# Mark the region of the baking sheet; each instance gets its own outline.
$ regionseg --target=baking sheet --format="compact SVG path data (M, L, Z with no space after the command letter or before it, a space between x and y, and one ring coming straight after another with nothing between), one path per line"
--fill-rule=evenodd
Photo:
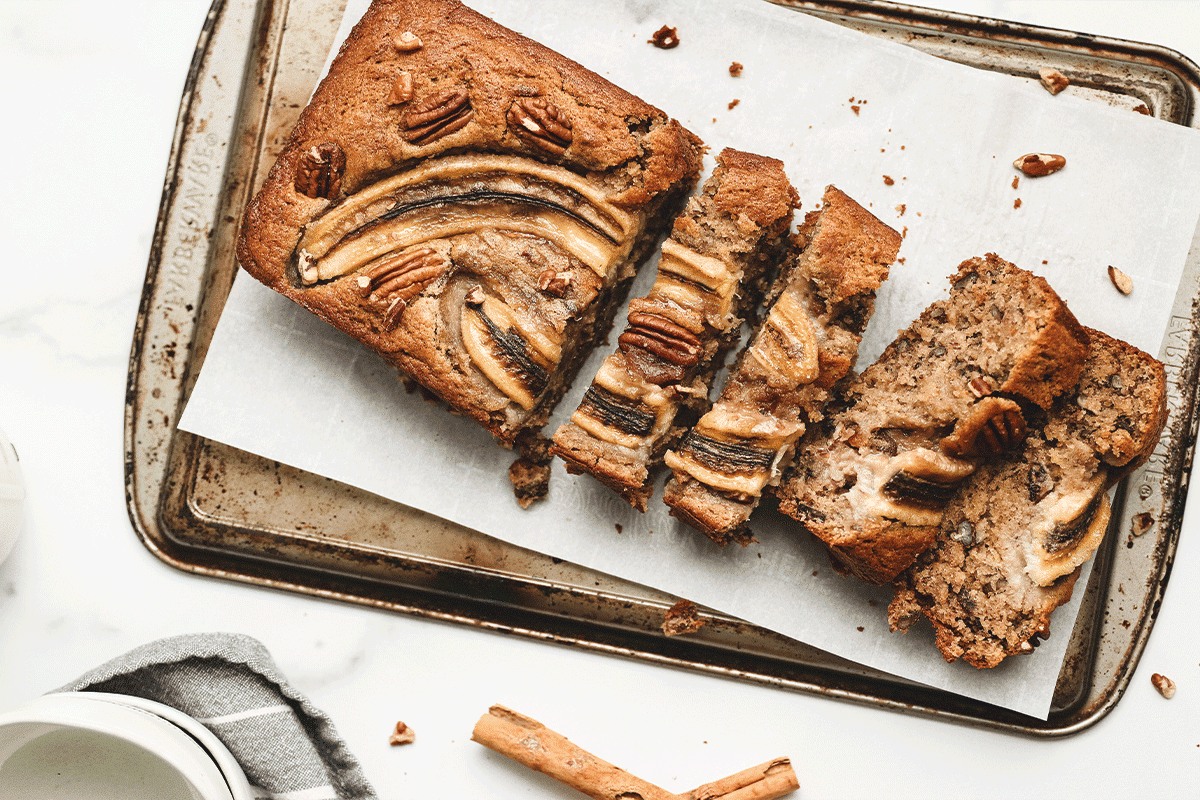
M1200 211L1200 198L1188 189L1200 180L1200 139L1194 131L1068 96L1053 97L1029 81L969 69L763 3L578 4L565 15L531 2L478 2L476 8L596 69L680 118L715 149L728 145L782 157L808 209L824 184L835 183L906 234L902 257L883 291L862 351L867 360L944 288L944 278L961 259L992 250L1049 278L1084 322L1158 353ZM1031 659L1011 659L988 673L942 662L922 630L906 636L888 635L883 610L891 594L836 577L823 554L786 519L764 510L753 522L757 545L719 550L656 507L643 516L630 511L594 482L556 471L549 501L522 513L513 502L505 471L511 456L491 446L486 436L403 391L389 369L349 340L247 279L234 288L180 428L376 493L519 545L688 598L870 667L1045 719L1049 712L1068 637L1054 637ZM1069 169L1043 182L1025 178L1013 189L1011 159L1028 151L1064 153ZM662 24L678 25L683 45L669 52L648 47L643 38ZM1111 262L1131 275L1137 289L1128 299L1115 294L1104 269ZM1072 628L1079 597L1055 615L1055 630ZM1081 198L1121 197L1120 203L1080 203ZM746 66L739 79L727 73L735 59ZM577 20L590 19L589 36L581 36ZM568 413L578 398L570 395L561 407ZM422 458L405 457L415 441Z

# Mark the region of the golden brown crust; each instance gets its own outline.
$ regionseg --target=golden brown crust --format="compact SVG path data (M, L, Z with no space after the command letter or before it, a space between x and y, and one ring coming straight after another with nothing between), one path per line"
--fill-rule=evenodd
M244 217L236 254L245 271L378 352L397 367L511 446L523 429L542 424L583 355L603 335L629 279L697 180L704 148L698 139L662 112L561 55L495 23L453 0L375 0L346 40ZM423 170L433 177L392 192L417 210L414 225L443 225L446 236L419 244L436 250L425 271L373 284L365 276L376 262L331 275L303 246L314 224L343 213L359 225L334 236L332 247L370 236L403 238L380 224L387 206L351 212L350 203ZM483 324L499 326L482 336L501 358L518 358L522 370L547 370L517 392L496 385L496 370L482 369L463 337ZM610 261L585 264L572 244L573 230L596 226L575 207L591 205L615 221L616 233L594 230ZM521 219L510 228L456 225L451 201L438 198L439 187L461 185L462 202L482 214ZM517 329L487 316L497 303L518 319ZM464 300L477 285L494 306ZM486 186L470 172L476 163L495 178ZM537 340L503 344L506 329ZM407 245L382 244L403 255ZM514 181L527 194L513 198Z

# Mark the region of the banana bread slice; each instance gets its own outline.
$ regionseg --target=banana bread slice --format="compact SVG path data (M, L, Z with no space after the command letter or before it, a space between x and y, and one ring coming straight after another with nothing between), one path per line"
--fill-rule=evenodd
M731 541L750 542L747 523L765 488L777 481L806 425L820 419L831 386L848 374L856 358L861 335L873 311L876 290L886 278L900 246L902 237L837 188L828 186L820 210L808 214L797 235L794 255L771 291L769 311L724 384L721 397L665 458L673 473L663 494L671 512L722 545Z
M482 425L504 446L520 445L541 428L583 359L606 334L632 278L697 184L703 156L703 143L666 114L572 61L451 0L374 0L343 46L295 127L261 189L248 205L240 231L237 256L246 272L370 347L458 413Z
M569 473L593 475L638 509L644 512L664 450L707 406L711 381L729 349L736 344L745 315L751 311L786 251L788 235L798 198L779 160L726 148L717 158L717 166L700 194L691 199L663 246L655 282L647 295L629 302L629 324L618 339L619 349L605 359L575 413L554 435L551 452L564 460Z
M1167 416L1165 371L1161 363L1132 346L1093 330L1089 357L1077 389L1059 398L1047 413L1033 413L1025 447L1007 458L983 463L946 508L934 545L896 580L897 589L888 614L892 630L906 631L923 616L934 624L937 646L948 662L959 658L979 668L993 668L1009 655L1031 652L1039 640L1048 636L1051 613L1070 598L1082 564L1093 555L1105 533L1110 513L1106 490L1147 460L1157 443Z
M990 254L961 263L947 297L932 304L840 396L837 410L806 436L792 468L779 487L780 508L829 546L835 565L877 585L891 581L933 543L946 503L979 462L1021 444L1030 408L1044 408L1077 384L1089 346L1087 333L1045 280Z

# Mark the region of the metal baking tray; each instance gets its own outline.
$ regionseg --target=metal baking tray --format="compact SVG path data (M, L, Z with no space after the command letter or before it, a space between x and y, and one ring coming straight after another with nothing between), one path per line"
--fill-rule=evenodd
M1047 721L896 679L717 612L701 609L708 624L695 634L667 638L659 628L675 597L516 547L357 489L179 431L176 425L237 270L233 250L237 220L312 90L338 25L343 5L335 0L215 0L203 26L183 95L132 346L125 412L126 499L133 526L146 547L166 563L190 572L387 609L477 628L951 721L1044 737L1076 733L1101 719L1120 700L1148 637L1171 569L1183 513L1195 442L1200 238L1193 246L1162 354L1170 375L1171 423L1149 464L1126 480L1114 503L1113 528L1097 557ZM1034 78L1041 67L1052 66L1070 76L1076 93L1195 128L1200 69L1181 55L1163 48L886 3L846 2L778 3L972 66ZM1131 521L1146 512L1156 521L1148 531L1134 536Z

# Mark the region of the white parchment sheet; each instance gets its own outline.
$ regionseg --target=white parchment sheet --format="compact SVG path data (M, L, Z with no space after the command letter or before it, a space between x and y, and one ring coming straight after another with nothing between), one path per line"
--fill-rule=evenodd
M946 279L962 260L991 251L1047 278L1083 322L1157 354L1200 212L1200 140L1197 132L1065 93L1054 97L1034 82L956 65L758 0L632 0L617 2L472 0L477 10L573 58L677 117L716 151L731 146L781 158L808 211L832 182L905 235L900 258L883 288L859 358L863 366L948 286ZM889 633L885 616L890 592L835 575L824 552L791 521L765 511L754 518L755 545L720 548L671 518L656 498L645 515L633 511L590 478L571 477L556 463L549 500L525 511L516 506L506 474L513 455L495 446L485 432L404 391L393 371L359 345L244 275L236 280L180 428L356 486L517 544L693 600L887 672L1045 719L1077 609L1076 602L1055 612L1052 637L1030 658L1012 658L989 672L942 661L926 625L905 635ZM1063 154L1068 167L1044 179L1022 178L1014 190L1012 160L1030 151ZM547 432L572 412L607 346L588 365ZM664 23L677 28L681 45L670 51L646 43ZM1110 263L1133 277L1133 294L1119 295L1106 275ZM633 290L644 294L656 271L651 262ZM728 71L734 61L745 65L740 78Z

